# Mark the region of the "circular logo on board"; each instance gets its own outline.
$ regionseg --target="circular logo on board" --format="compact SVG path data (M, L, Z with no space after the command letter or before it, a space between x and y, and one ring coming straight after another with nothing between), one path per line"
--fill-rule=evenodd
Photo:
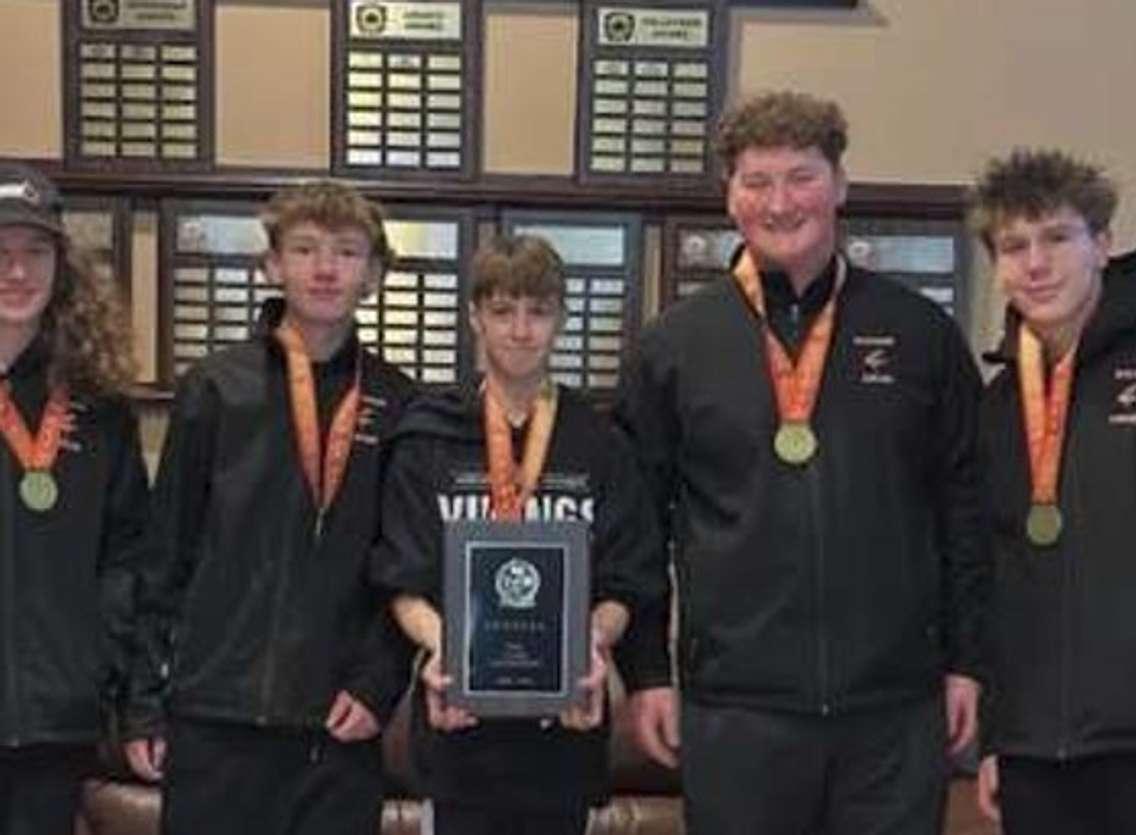
M387 13L385 7L379 3L370 2L361 4L356 7L355 15L357 28L360 33L368 35L379 35L385 30L387 21Z
M93 23L102 24L112 24L117 22L119 15L119 7L118 0L88 0L88 16Z
M610 41L618 43L625 43L630 41L634 33L635 27L635 17L630 13L618 11L607 12L602 21L605 36Z
M535 607L537 594L541 584L540 572L531 562L518 558L512 558L504 563L498 568L495 579L495 587L501 608L530 609Z

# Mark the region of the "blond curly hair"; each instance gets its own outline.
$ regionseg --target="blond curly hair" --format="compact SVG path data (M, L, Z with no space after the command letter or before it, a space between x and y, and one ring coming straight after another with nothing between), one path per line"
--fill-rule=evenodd
M76 247L67 235L57 238L57 268L51 296L40 322L40 335L49 351L49 379L54 383L63 383L75 390L95 394L126 395L135 380L136 365L133 353L130 323L116 287L108 271L100 269L93 254Z

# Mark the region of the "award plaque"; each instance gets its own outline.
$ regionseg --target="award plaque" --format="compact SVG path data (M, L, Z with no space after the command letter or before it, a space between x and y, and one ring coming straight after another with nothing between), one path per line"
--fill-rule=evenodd
M332 59L333 71L331 142L335 170L346 175L369 174L382 177L467 179L472 176L477 155L474 147L480 82L480 5L473 0L338 0L333 5Z
M711 173L710 133L723 97L725 41L727 8L722 0L583 0L578 111L577 169L583 181L668 181L704 184Z
M183 170L200 171L213 164L213 0L71 0L62 4L64 35L64 145L66 166L73 169L123 171Z
M280 288L269 283L260 263L268 244L256 205L234 200L163 200L161 274L170 278L163 283L160 310L159 379L170 384L198 359L252 335L263 300L281 294ZM398 259L388 270L378 292L360 301L356 314L360 342L422 384L452 385L460 381L471 362L465 272L474 235L474 218L469 210L397 205L390 209L384 228Z
M452 385L462 380L472 365L471 336L467 317L468 283L464 279L475 235L474 215L462 209L432 209L399 205L391 207L384 227L389 240L399 259L386 274L378 294L363 301L357 313L360 341L378 350L388 362L425 385Z
M482 717L551 717L582 699L577 682L589 669L590 556L588 524L582 521L514 523L466 519L446 524L444 585L444 668L455 681L447 695L448 702Z
M955 317L964 332L968 329L967 265L971 260L968 237L963 223L956 220L934 220L879 219L853 216L846 221L844 249L849 261L855 265L889 277L918 291L941 306L945 311Z
M729 219L725 217L675 215L667 218L664 225L662 241L663 271L660 284L660 308L664 309L694 293L699 289L719 279L728 271L733 254L742 241L740 234Z
M508 234L533 234L545 238L559 254L566 268L565 297L567 316L550 358L551 377L557 382L579 390L599 400L612 398L618 385L622 357L638 330L641 320L640 288L644 282L641 274L642 220L638 215L616 213L527 211L517 210L503 213L503 226Z

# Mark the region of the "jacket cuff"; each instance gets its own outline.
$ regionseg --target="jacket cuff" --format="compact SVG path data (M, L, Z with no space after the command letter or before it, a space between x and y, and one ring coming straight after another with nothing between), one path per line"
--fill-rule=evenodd
M667 636L668 632L669 607L661 604L650 609L633 612L631 623L624 638L615 648L614 656L629 693L655 687L672 686L672 668Z

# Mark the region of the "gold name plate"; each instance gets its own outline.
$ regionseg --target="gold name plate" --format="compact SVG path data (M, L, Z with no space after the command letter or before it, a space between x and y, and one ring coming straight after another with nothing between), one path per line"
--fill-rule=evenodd
M82 28L93 30L153 30L192 31L196 29L196 0L78 0L82 8Z
M598 27L598 45L603 46L630 47L654 47L704 49L709 46L709 34L710 16L708 10L695 8L684 10L666 10L626 7L601 7L596 10Z
M350 11L350 36L355 39L404 41L409 40L432 41L460 41L462 36L461 4L457 2L427 3L419 2L386 2L382 0L351 0Z

